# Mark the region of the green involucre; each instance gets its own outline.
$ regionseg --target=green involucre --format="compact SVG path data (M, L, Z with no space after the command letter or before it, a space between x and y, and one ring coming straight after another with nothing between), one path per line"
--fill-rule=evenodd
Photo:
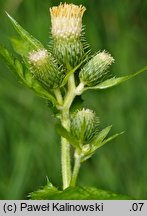
M28 61L31 73L43 84L48 88L52 89L57 88L60 86L63 80L64 76L64 72L61 67L58 67L58 65L56 61L51 54L47 52L47 50L43 49L45 50L38 50L36 53L35 51L31 52L28 58Z
M110 65L114 62L114 59L111 57L112 56L104 51L103 51L94 56L81 70L79 74L79 77L82 83L83 82L85 85L90 86L94 86L98 84L107 79L110 75L108 72L108 69Z
M53 39L53 44L52 51L54 55L58 60L58 61L66 67L73 68L77 66L83 59L84 53L84 46L81 41L80 38L75 38L69 39L71 38L62 38L58 39Z
M81 144L85 144L91 142L92 140L98 132L98 129L99 121L94 112L88 109L83 109L74 113L71 117L70 124L71 124L70 129L71 135L77 139L80 143Z

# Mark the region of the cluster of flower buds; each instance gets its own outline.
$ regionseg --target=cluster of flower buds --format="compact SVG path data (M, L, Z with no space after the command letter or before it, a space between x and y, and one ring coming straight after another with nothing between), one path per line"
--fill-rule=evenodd
M82 61L84 54L84 46L81 39L82 31L82 18L86 7L69 4L64 3L50 9L52 29L51 30L53 40L52 45L52 51L54 55L59 61L62 64L68 68L72 68L78 65ZM103 51L95 55L81 70L79 74L80 81L85 85L90 86L94 86L98 84L104 80L108 77L108 68L114 61L113 57L107 52Z
M52 7L50 10L51 18L51 31L53 40L52 43L52 49L50 52L46 50L42 44L38 40L34 38L27 32L9 15L8 15L11 21L15 28L21 36L23 42L23 46L19 50L19 54L21 54L25 60L30 71L37 80L47 89L54 89L60 87L63 80L66 75L66 72L83 63L83 58L86 58L84 43L82 39L82 18L85 11L86 10L84 6L79 6L72 4L61 3L59 6ZM114 61L113 57L109 53L102 51L94 56L84 65L82 69L78 68L77 77L79 75L78 79L83 86L95 86L106 79L108 76L108 68ZM19 45L21 44L19 40Z
M50 10L51 18L51 31L53 40L52 43L52 48L51 52L47 51L42 44L31 36L23 29L19 25L14 19L10 17L11 21L22 38L25 39L26 46L26 50L28 50L27 55L24 56L27 61L30 70L36 79L44 85L48 89L54 89L60 87L65 75L65 71L73 68L82 62L85 55L84 42L82 42L82 18L85 11L85 7L72 4L61 3L59 6L52 7ZM108 76L108 68L114 61L113 57L107 52L103 51L104 52L100 52L91 58L82 68L79 73L79 79L81 83L85 86L94 86L105 80ZM65 70L62 69L65 68Z

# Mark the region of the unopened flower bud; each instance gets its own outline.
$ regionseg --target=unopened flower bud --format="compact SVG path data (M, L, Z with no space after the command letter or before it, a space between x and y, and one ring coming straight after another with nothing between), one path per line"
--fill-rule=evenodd
M34 51L30 52L28 57L28 61L31 67L31 71L36 78L48 88L52 88L51 89L59 87L63 79L63 72L58 66L56 62L50 53L45 49L39 49L38 51Z
M83 109L76 112L71 116L71 120L70 129L72 136L76 138L80 143L81 144L86 144L88 143L94 138L98 131L99 120L98 119L93 111L89 109Z
M51 31L53 38L53 52L60 62L65 65L65 66L70 65L70 67L75 67L81 60L83 56L84 52L84 48L80 38L81 37L82 27L82 17L85 10L86 10L85 7L72 4L61 3L60 5L56 7L52 7L50 10L51 18L51 22L52 26Z
M104 51L99 53L90 60L81 70L79 74L80 80L82 82L86 85L89 86L94 86L98 84L106 79L108 75L108 70L107 70L109 67L114 61L113 57L108 53Z

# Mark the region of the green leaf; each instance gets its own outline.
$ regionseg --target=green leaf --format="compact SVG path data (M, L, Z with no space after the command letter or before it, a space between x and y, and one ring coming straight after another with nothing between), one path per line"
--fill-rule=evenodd
M76 140L76 139L71 136L70 132L69 132L60 124L56 124L56 129L59 135L67 139L70 143L71 144L75 147L78 147L79 145L79 144Z
M47 200L49 196L50 198L50 199L60 193L60 191L58 191L58 189L51 184L52 183L48 181L47 185L46 186L42 188L37 191L30 193L28 197L32 200Z
M121 135L125 132L120 132L122 133L118 133L110 137L102 142L98 143L98 145L93 148L93 152L94 151L99 148L106 144L107 143L114 139L120 135Z
M25 82L24 80L25 85L36 92L38 96L42 97L42 98L50 100L54 106L58 103L57 102L53 95L48 92L48 91L44 89L41 83L36 79L35 78L27 69L25 72Z
M113 126L109 126L103 129L103 130L99 132L97 137L94 139L93 144L93 145L98 147L104 139L105 139L112 127Z
M89 152L85 155L84 154L81 160L81 162L85 162L87 160L92 157L96 150L105 144L105 142L104 144L105 140L104 139L105 139L112 127L113 126L109 126L105 128L101 131L100 131L96 137L92 142L91 148ZM104 142L102 141L104 140Z
M24 84L28 87L34 90L37 94L38 95L43 98L46 99L50 100L54 105L57 103L55 98L47 91L45 90L39 81L35 79L35 78L27 69L23 67L22 63L17 59L5 48L0 46L0 56L4 61L11 71L15 73L23 83Z
M47 185L41 190L31 193L29 197L34 200L126 200L133 199L126 195L124 195L116 194L111 192L95 188L96 187L70 187L66 189L63 191L58 191L55 187L51 187Z
M87 87L83 90L93 89L95 90L96 89L101 90L109 88L120 84L132 78L141 73L145 71L147 71L147 66L142 69L133 74L127 76L116 78L115 77L107 80L101 83L96 86L91 87Z
M92 143L90 151L88 152L84 155L83 156L81 159L81 161L82 163L86 161L87 160L92 157L96 150L104 145L114 139L120 135L124 133L125 132L118 133L112 136L107 139L105 139L111 129L112 126L109 126L107 127L100 132L99 133L97 137L96 137Z
M99 147L101 147L102 146L108 142L109 142L119 136L125 133L123 132L119 133L118 133L114 135L103 141Z
M20 26L14 18L13 18L6 12L7 15L14 27L22 39L30 45L32 49L39 50L37 49L42 49L44 48L42 44L35 38Z
M15 51L17 53L22 56L27 56L28 54L31 50L30 46L28 42L21 39L15 38L11 38L11 43L13 47L13 48Z
M21 79L24 83L23 65L22 67L22 64L11 54L13 53L11 53L5 48L1 46L0 47L0 56L4 61L10 70L12 71L21 78Z
M122 133L118 133L112 136L107 139L106 139L102 142L97 143L97 145L92 148L92 152L95 152L95 150L101 147L112 140L119 136L123 134L125 132L120 132Z

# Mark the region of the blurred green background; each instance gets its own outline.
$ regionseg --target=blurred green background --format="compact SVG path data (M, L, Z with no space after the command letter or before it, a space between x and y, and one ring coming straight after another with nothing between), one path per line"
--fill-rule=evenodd
M41 186L46 184L46 177L48 176L55 186L61 187L60 150L60 141L54 130L54 119L46 103L32 92L20 84L14 76L7 68L4 63L0 59L0 199L23 199L27 198L27 194ZM95 91L86 92L83 96L86 107L94 109L101 120L101 127L113 124L113 133L123 131L126 133L114 141L100 149L95 156L83 165L80 174L78 184L86 186L93 186L104 189L110 190L117 193L127 194L135 198L142 199L147 199L147 109L147 72L123 84L108 91L99 92ZM114 56L115 60L112 70L116 75L124 75L135 72L143 67L147 64L147 0L127 0L123 1L117 0L67 0L66 3L84 4L87 8L84 18L84 25L86 25L86 37L92 48L95 51L106 49ZM0 0L0 43L12 49L8 41L8 39L16 34L11 25L4 12L6 10L19 21L20 24L46 45L49 43L49 32L50 28L49 7L56 5L61 1L55 0Z

